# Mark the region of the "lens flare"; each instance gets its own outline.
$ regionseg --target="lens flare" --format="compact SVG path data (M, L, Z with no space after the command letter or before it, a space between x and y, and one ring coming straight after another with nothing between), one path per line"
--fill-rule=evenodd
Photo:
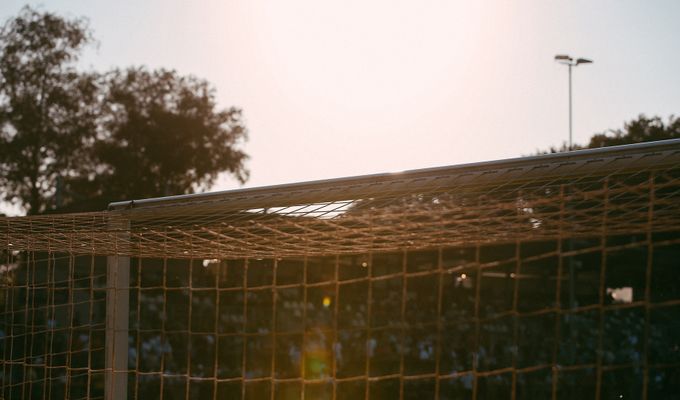
M317 332L317 333L307 336L307 341L305 345L304 357L305 367L305 378L310 379L318 379L327 378L330 373L332 362L332 356L329 345L330 344L325 334L321 332Z

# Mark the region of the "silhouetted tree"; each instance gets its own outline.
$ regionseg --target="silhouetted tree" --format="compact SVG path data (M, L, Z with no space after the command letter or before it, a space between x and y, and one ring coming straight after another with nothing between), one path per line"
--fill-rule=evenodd
M41 13L26 6L16 17L7 21L0 31L0 150L0 183L3 187L2 200L18 203L32 214L40 213L49 208L59 181L63 178L79 174L87 151L93 142L95 133L97 87L94 74L80 73L73 67L80 51L91 39L86 23L79 19L66 19L50 13Z
M0 199L20 205L30 213L102 210L110 201L117 200L189 193L210 186L221 172L232 173L240 183L249 177L244 163L248 156L237 147L246 137L247 132L239 108L220 109L216 104L214 87L204 80L163 69L152 71L142 68L115 70L106 74L79 72L75 66L80 50L93 39L86 23L79 19L66 19L54 14L25 7L17 16L8 20L0 32L0 162L0 184L3 188Z
M593 135L587 146L576 144L572 145L572 150L588 148L597 148L611 146L680 138L680 118L671 115L666 124L661 117L657 116L649 118L642 114L638 118L624 123L623 129L611 129L605 132ZM547 150L538 151L537 154L543 154L569 151L568 144L564 143L559 147L551 147Z
M102 171L97 178L101 185L102 193L107 200L140 198L187 193L212 184L220 172L229 171L242 183L247 179L248 173L244 165L247 155L236 147L246 138L246 130L239 108L219 109L216 104L215 89L206 81L190 76L180 76L175 71L164 70L148 71L142 67L110 72L103 80L104 96L103 129L105 136L95 146L95 158L100 162Z
M680 118L677 118L672 115L668 118L668 122L666 125L661 117L656 116L649 118L642 114L638 118L625 123L623 129L610 130L607 132L594 135L590 140L587 148L594 148L610 146L662 140L680 138Z

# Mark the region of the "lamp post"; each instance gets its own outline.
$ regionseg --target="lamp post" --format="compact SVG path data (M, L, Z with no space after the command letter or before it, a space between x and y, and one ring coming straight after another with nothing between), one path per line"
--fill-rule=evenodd
M592 60L583 58L579 58L575 59L568 55L556 55L554 58L556 62L568 66L569 84L569 148L568 148L571 152L573 143L572 138L572 67L578 66L580 64L588 64L593 62Z

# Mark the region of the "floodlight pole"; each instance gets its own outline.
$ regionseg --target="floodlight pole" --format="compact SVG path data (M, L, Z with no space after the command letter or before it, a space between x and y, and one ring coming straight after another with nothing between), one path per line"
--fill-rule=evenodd
M572 132L573 128L572 107L572 67L578 66L580 64L592 63L593 61L589 59L579 58L575 59L568 55L557 55L553 58L559 63L568 66L568 73L569 95L569 136L568 149L570 152L573 148L573 136Z
M572 109L572 64L569 64L568 67L569 90L569 136L568 149L570 152L573 148L573 141L572 128L573 124Z

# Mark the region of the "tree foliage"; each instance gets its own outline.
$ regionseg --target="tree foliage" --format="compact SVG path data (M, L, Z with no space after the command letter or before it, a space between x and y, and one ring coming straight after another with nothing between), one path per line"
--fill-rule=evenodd
M240 110L235 108L221 109L217 105L214 88L207 81L163 69L152 71L142 68L117 69L107 73L83 72L77 70L75 64L83 47L93 40L87 24L81 19L69 19L25 7L19 15L7 21L0 34L0 179L3 189L0 199L18 204L32 214L57 211L80 211L103 209L109 201L187 193L208 187L222 171L230 173L242 184L247 179L246 154L238 148L247 133Z
M55 194L57 183L60 178L77 174L83 154L92 142L95 130L96 100L97 91L96 78L93 74L79 73L74 66L80 51L91 40L86 23L82 20L67 20L50 13L41 13L25 7L18 16L8 21L0 32L0 149L0 179L4 188L3 195L4 200L17 201L32 213L44 212L50 205L50 200Z
M220 171L229 171L243 184L248 176L244 166L246 154L236 148L245 137L246 133L240 110L233 108L222 110L217 109L214 90L208 82L192 77L179 76L176 72L164 70L151 71L141 68L130 69L113 71L104 78L105 103L103 128L107 135L95 145L97 158L105 167L105 173L101 177L110 196L118 196L122 199L129 198L139 198L191 192L198 187L212 184Z
M668 118L668 122L666 124L661 117L655 116L650 118L641 113L638 118L624 123L623 129L612 129L605 132L593 135L587 145L573 144L572 150L588 148L596 148L638 143L680 138L680 119L672 115ZM552 147L546 151L538 151L537 154L555 153L569 151L568 144L564 143L559 147Z
M642 114L638 118L625 123L623 129L610 130L607 132L594 135L590 140L587 148L594 148L610 146L645 142L663 140L676 138L680 138L680 119L671 115L665 124L661 117L656 116L649 118Z

